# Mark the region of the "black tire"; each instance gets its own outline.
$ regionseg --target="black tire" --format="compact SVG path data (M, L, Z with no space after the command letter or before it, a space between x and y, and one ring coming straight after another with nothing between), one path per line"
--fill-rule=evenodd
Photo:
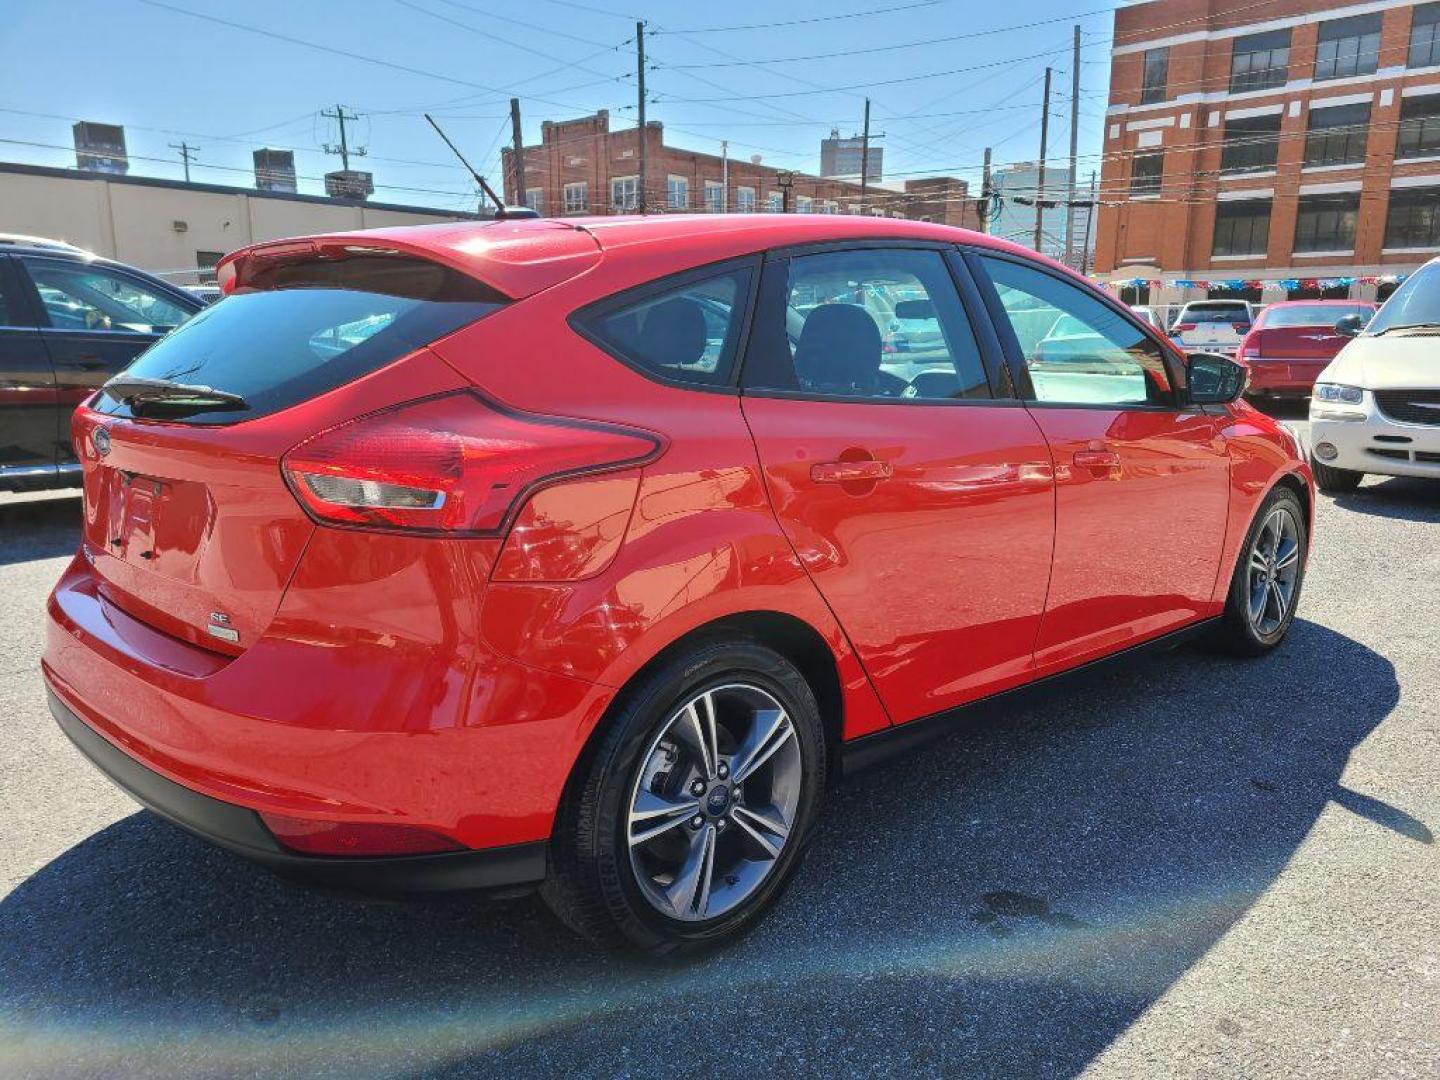
M1310 462L1317 486L1320 491L1330 495L1343 494L1355 491L1364 478L1365 473L1331 467L1325 464L1312 455Z
M1215 629L1209 637L1208 644L1220 651L1237 656L1256 657L1269 652L1281 644L1292 625L1301 595L1308 558L1308 522L1301 500L1289 487L1281 486L1274 489L1260 506L1242 545L1232 577L1224 611ZM1262 634L1250 616L1251 558L1257 539L1276 510L1282 506L1290 512L1298 534L1298 569L1286 611L1276 627Z
M559 811L552 839L549 873L540 893L560 921L596 943L660 956L715 946L739 936L778 900L801 860L820 806L826 779L826 743L815 696L800 672L781 655L751 639L730 637L705 641L668 660L627 689L617 701L593 752L581 763ZM802 768L801 792L791 831L775 863L753 892L735 908L705 921L684 921L666 916L646 898L631 863L628 838L629 801L636 777L658 733L681 706L698 692L739 681L757 686L777 699L793 722Z

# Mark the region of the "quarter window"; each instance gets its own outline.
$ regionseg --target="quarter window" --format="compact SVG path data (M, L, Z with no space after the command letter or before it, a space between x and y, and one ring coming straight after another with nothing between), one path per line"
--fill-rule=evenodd
M1225 121L1221 166L1223 172L1244 172L1274 169L1277 161L1281 116L1278 112L1270 115L1229 119Z
M1320 24L1314 77L1318 80L1350 77L1376 73L1378 66L1382 20L1381 13L1375 13L1327 21Z
M1294 248L1295 252L1348 251L1353 249L1359 206L1359 192L1335 195L1302 196L1299 201L1299 209L1296 227Z
M1311 109L1306 144L1305 166L1317 166L1363 163L1365 159L1371 112L1370 102Z
M1235 38L1233 49L1229 92L1236 93L1269 89L1284 85L1288 77L1291 30L1285 29Z
M1384 245L1388 248L1440 248L1440 187L1397 190L1391 193Z
M1434 94L1403 99L1397 144L1397 157L1404 158L1431 156L1440 154L1440 94Z
M1140 104L1160 103L1166 99L1168 76L1168 47L1147 50L1144 54L1144 65Z
M982 256L982 260L996 289L1030 377L1037 402L1079 405L1170 405L1174 400L1161 346L1124 314L1078 287L1049 274L1008 260Z
M51 327L108 332L153 334L167 332L188 320L192 313L156 291L152 291L130 277L101 268L25 258L23 262L38 291Z
M1408 57L1408 66L1414 68L1440 65L1440 3L1428 3L1417 6L1414 11Z
M799 256L770 272L785 275L783 283L767 279L762 330L747 360L746 384L754 388L800 392L810 395L903 400L989 399L990 390L976 340L942 254L927 250L854 250Z
M605 305L597 314L583 315L578 324L591 336L632 365L666 379L708 385L722 385L729 382L738 345L743 310L748 301L751 270L744 268L723 272L659 291L647 290L643 298L617 306Z
M1216 220L1211 254L1218 256L1265 255L1268 247L1268 233L1272 207L1271 200L1248 200L1244 201L1222 201L1217 204Z

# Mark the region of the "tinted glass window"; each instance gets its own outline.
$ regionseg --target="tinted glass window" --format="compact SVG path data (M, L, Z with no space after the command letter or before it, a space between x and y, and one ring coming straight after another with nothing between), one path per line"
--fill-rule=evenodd
M1379 12L1371 14L1321 22L1318 38L1314 78L1319 79L1341 78L1375 73L1378 67L1382 18Z
M1236 93L1267 89L1282 85L1287 81L1291 35L1289 28L1236 38L1233 46L1230 91Z
M1271 308L1264 314L1262 328L1269 329L1292 327L1332 327L1342 318L1356 314L1366 321L1373 315L1373 309L1364 305L1345 306L1341 305L1307 306Z
M1332 195L1304 196L1300 197L1294 244L1294 250L1298 252L1337 251L1349 251L1354 247L1360 197L1358 193Z
M1228 200L1217 203L1213 247L1213 255L1263 255L1267 252L1269 223L1272 212L1271 200L1250 200L1240 201Z
M165 333L191 318L192 310L127 275L100 267L28 258L19 261L26 268L38 291L50 326L55 328L124 333Z
M1349 105L1315 108L1310 111L1305 160L1306 166L1318 166L1360 163L1365 160L1371 113L1370 102Z
M274 412L335 388L371 372L499 308L499 298L485 286L439 266L410 259L362 257L330 262L281 266L265 277L265 289L234 294L212 305L142 354L128 370L133 375L205 386L244 397L248 409L209 411L185 417L186 422L201 424L234 422ZM124 415L126 406L102 397L99 408Z
M1397 138L1397 156L1403 158L1432 156L1440 153L1440 95L1424 95L1405 99L1402 104L1401 117Z
M1226 119L1223 140L1221 166L1223 171L1232 172L1273 169L1276 165L1282 116L1278 112L1270 115L1231 119Z
M1418 6L1414 11L1408 58L1408 66L1413 68L1440 65L1440 3L1429 3Z
M1172 403L1173 397L1160 346L1124 314L1086 291L1049 274L1005 260L982 257L1012 327L1038 401L1046 403L1136 405Z
M1165 100L1168 80L1168 47L1147 50L1144 55L1144 63L1141 104L1150 104Z
M1136 154L1133 159L1130 192L1132 196L1153 195L1158 194L1162 189L1164 166L1164 151Z
M1425 249L1440 246L1440 188L1412 188L1391 191L1384 244L1386 248L1414 248Z
M709 385L725 384L730 381L744 308L748 300L751 270L742 267L660 292L648 292L643 299L603 309L599 314L583 317L580 326L629 363L664 378Z
M942 254L926 250L851 250L791 258L785 272L782 333L776 311L769 311L753 368L747 363L747 384L753 388L797 391L813 395L932 400L989 398L990 391L975 337Z
M1238 302L1233 304L1210 306L1188 306L1184 308L1178 321L1184 323L1222 323L1226 324L1237 323L1249 323L1251 319L1250 309L1246 303Z

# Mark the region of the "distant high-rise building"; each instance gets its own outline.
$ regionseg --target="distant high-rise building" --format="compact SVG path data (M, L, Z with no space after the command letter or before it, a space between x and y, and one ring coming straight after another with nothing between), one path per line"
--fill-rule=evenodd
M264 148L254 151L253 155L256 189L264 191L296 193L297 189L297 180L295 168L294 155L293 151Z
M127 174L129 165L123 126L83 121L75 122L72 129L78 168L88 171L116 174Z
M821 141L821 174L823 178L859 180L862 169L862 160L865 156L864 141L861 137L841 138L837 129L832 129L830 137ZM872 139L864 166L868 181L874 183L881 182L883 175L883 151Z

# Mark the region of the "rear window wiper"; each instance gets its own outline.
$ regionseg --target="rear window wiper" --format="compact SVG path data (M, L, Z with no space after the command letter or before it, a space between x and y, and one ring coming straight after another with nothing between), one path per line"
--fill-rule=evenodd
M182 383L171 380L121 374L104 383L101 390L111 397L133 408L146 403L193 409L218 408L240 410L248 409L249 405L242 396L203 385Z

